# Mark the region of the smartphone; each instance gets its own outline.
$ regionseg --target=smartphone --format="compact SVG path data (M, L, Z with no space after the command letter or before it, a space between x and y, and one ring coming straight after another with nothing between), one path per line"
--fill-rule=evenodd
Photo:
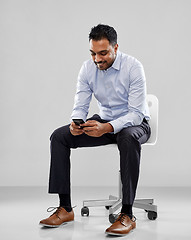
M75 124L79 126L81 126L79 125L84 123L83 119L72 119ZM83 128L82 125L81 128Z

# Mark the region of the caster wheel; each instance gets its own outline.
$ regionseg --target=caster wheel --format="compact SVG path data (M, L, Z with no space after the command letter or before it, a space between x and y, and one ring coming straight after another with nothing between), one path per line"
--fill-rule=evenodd
M152 211L148 211L148 219L151 220L155 220L157 217L157 212Z
M111 214L110 213L109 218L110 223L114 223L117 217L117 214Z
M109 210L110 206L105 206L106 209Z
M89 208L87 207L83 207L81 210L81 215L83 216L87 215L85 216L89 216Z

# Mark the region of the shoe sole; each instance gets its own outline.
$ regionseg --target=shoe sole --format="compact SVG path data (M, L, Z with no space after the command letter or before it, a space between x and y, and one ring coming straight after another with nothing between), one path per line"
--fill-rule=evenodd
M106 232L105 233L106 235L119 236L125 236L134 231L135 228L132 228L128 233L120 234L120 233Z
M51 225L40 223L38 224L44 227L51 228L57 228L61 226L65 225L74 221L75 220L70 220L72 221L68 221L63 223L59 225Z

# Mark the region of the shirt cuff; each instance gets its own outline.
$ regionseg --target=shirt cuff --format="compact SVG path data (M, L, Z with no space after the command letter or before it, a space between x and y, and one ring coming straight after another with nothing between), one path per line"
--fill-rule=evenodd
M124 127L124 126L120 124L118 119L114 120L109 122L107 122L111 124L114 130L113 133L115 134L121 131ZM127 123L125 127L127 127L133 125L129 122L130 123Z

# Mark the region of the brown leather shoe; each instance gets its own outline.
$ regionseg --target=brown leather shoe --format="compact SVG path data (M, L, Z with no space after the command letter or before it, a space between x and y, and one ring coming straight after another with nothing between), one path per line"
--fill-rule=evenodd
M131 220L130 218L127 214L121 213L120 213L118 217L114 223L108 228L106 229L105 233L111 235L117 235L122 236L127 234L133 229L136 227L136 219L134 216Z
M57 209L50 217L45 219L41 220L39 224L43 226L50 227L59 227L61 225L74 220L74 215L73 208L71 212L67 212L63 207L57 207ZM56 208L53 208L53 210L56 209ZM49 210L48 208L47 212Z

